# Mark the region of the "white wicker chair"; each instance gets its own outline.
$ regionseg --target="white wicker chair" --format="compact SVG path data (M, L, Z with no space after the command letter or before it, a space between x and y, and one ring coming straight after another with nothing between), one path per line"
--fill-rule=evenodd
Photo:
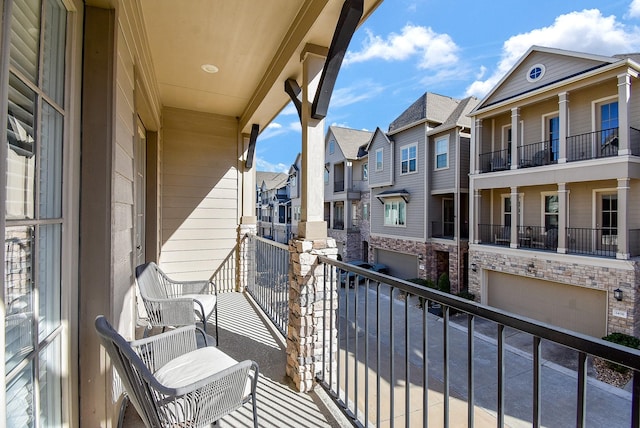
M124 386L129 398L147 427L203 427L211 424L248 403L252 402L254 427L258 428L256 396L258 369L257 363L249 360L238 362L213 346L197 348L196 337L198 330L206 336L200 329L193 325L179 328L144 339L129 342L116 332L104 316L97 316L95 323L95 328Z
M215 313L215 328L216 344L219 340L218 330L217 299L217 288L214 282L208 281L175 281L170 279L155 263L151 262L136 267L136 281L146 312L148 327L155 327L180 326L191 325L195 321L202 322L205 333L208 319Z

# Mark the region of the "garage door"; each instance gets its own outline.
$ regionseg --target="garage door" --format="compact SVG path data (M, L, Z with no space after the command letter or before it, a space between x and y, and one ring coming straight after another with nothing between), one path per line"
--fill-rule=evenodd
M496 272L488 272L488 304L492 306L548 323L600 338L606 334L607 295L605 291L528 278Z
M418 261L417 256L403 253L379 249L377 251L377 262L387 265L389 268L390 275L403 279L410 279L418 277Z

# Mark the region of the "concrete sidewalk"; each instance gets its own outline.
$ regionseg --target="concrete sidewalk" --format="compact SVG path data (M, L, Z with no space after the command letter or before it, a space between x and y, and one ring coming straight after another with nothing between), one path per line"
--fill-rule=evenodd
M541 402L542 425L546 427L559 427L576 426L577 374L571 367L574 353L577 365L577 352L544 342L541 380L542 395ZM533 339L525 334L509 330L505 348L505 427L530 427L532 423L533 381L533 361L530 351ZM497 400L497 343L490 333L498 328L485 320L477 320L474 338L475 398L475 427L496 426ZM381 402L379 426L387 425L391 416L389 397L392 392L394 400L393 419L397 426L405 426L406 383L404 299L394 298L393 341L394 375L392 379L388 352L381 352ZM449 325L449 380L450 426L467 426L467 344L466 315L454 315ZM631 415L631 393L589 377L587 389L587 427L629 427ZM430 426L442 426L444 405L442 337L444 324L441 317L427 313L428 341L428 418ZM409 422L411 426L421 426L423 406L422 391L423 378L422 331L422 309L418 307L416 297L409 300ZM353 324L349 324L351 332L351 344L347 353L345 337L341 336L341 359L347 358L351 368L348 377L351 391L355 390L355 372L358 371L359 408L362 413L366 396L369 400L369 420L375 423L377 409L370 403L375 403L376 374L373 370L376 366L375 355L369 355L368 368L366 372L362 350L358 351L357 362L352 348L356 333ZM357 333L360 349L366 338L372 346L377 339L373 331L364 332L364 287L357 287L359 295L358 308L359 319ZM380 342L383 349L390 347L390 318L381 314ZM371 326L375 317L375 290L369 290ZM345 304L347 291L352 305L356 289L341 289L341 305ZM388 307L389 293L387 288L380 296L386 302L382 307ZM563 366L547 358L557 358L562 355ZM368 377L369 391L365 392L364 382ZM343 391L347 385L343 378L340 383ZM343 312L340 325L345 326ZM352 391L349 400L355 400Z

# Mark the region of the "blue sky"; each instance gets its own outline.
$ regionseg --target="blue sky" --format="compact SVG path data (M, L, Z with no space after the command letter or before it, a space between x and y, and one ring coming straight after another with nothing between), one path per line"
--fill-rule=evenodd
M518 0L386 0L354 35L335 86L325 124L373 131L378 127L386 131L389 124L423 93L430 91L460 99L472 95L481 99L504 75L532 44L604 55L640 52L640 0L540 0L533 2ZM286 172L301 149L300 125L295 108L289 104L260 135L256 148L257 170Z

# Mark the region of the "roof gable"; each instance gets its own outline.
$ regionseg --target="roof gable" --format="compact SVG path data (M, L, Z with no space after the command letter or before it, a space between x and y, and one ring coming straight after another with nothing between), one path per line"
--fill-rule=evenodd
M389 126L388 132L392 133L415 123L421 122L425 120L439 124L443 123L451 114L453 110L457 107L459 100L450 97L428 92L426 92L396 118Z
M329 133L332 134L336 142L346 159L357 159L359 154L359 148L369 143L373 134L373 132L333 126L329 126ZM331 139L327 138L327 142Z
M556 49L532 46L520 59L483 100L477 108L480 109L566 79L621 60L616 58ZM528 80L529 72L535 65L541 65L544 70L542 77L533 81Z

